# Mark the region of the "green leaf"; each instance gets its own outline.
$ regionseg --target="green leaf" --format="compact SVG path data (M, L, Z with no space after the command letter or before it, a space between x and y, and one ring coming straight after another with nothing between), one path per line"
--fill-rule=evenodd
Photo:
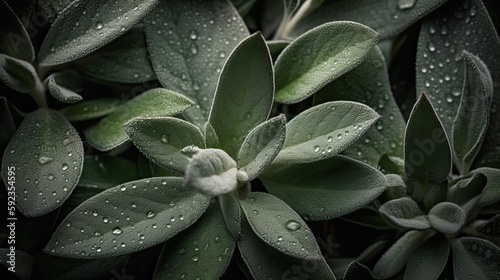
M345 280L373 280L373 278L371 275L370 269L362 264L358 263L359 262L353 261L347 268L344 274L342 279Z
M242 223L243 234L238 242L239 250L244 261L254 279L293 279L299 277L309 276L309 279L336 280L335 276L323 258L317 259L311 259L305 260L290 257L270 246L260 239L255 233L247 220L243 218Z
M189 158L181 152L183 148L190 145L194 145L204 149L204 142L202 133L197 127L185 121L176 118L166 117L157 117L155 118L137 118L130 121L125 124L125 130L133 143L144 155L156 164L164 168L183 174L189 162Z
M387 180L387 188L384 192L379 198L379 201L385 202L388 201L395 199L403 198L408 196L407 189L406 185L402 176L395 174L386 174L388 175L384 175L386 180Z
M35 56L33 47L29 35L18 17L8 4L3 0L0 3L0 26L3 26L0 30L0 47L0 52L15 58L29 62L33 61Z
M404 176L404 161L400 158L393 157L389 157L387 154L383 154L380 159L378 163L378 166L381 171L388 175L397 175Z
M361 208L376 198L385 190L387 182L381 172L361 162L342 156L338 155L328 159L312 163L291 165L264 173L261 179L269 192L283 200L301 215L312 220L325 220L339 217Z
M422 94L413 109L407 124L405 135L405 173L408 180L411 195L419 204L423 201L426 194L440 188L435 186L445 183L452 167L450 146L446 134L440 121L436 115L434 110L429 100L425 94Z
M486 176L487 182L481 194L481 197L479 202L479 206L487 206L495 203L500 201L500 197L498 194L498 187L500 184L500 170L498 169L483 167L472 171L471 173L480 173Z
M450 245L447 239L440 235L435 235L424 243L417 249L413 253L408 260L404 277L405 280L419 280L423 279L430 280L437 280L445 268L450 252Z
M360 6L360 2L347 0L338 0L334 1L325 1L324 4L298 22L296 26L292 31L291 36L297 36L315 27L327 22L343 20L355 21L368 26L381 34L382 38L389 38L394 37L426 15L447 1L447 0L406 1L389 1L382 3L378 0L364 0Z
M16 127L13 119L10 112L9 108L8 103L5 97L1 96L0 99L0 156L3 156L4 151L6 147L16 131Z
M159 81L164 87L186 95L198 105L191 108L184 113L188 120L198 126L202 125L207 121L220 73L227 58L235 46L248 35L245 24L234 7L226 0L201 1L191 0L175 0L171 1L160 1L159 5L148 16L145 21L145 27L148 50L151 56L152 64ZM252 76L244 74L245 79Z
M38 78L36 71L33 66L29 63L25 61L0 53L0 81L6 85L13 90L24 93L30 92L36 85Z
M239 240L242 232L241 226L242 214L241 209L237 201L231 194L226 194L228 195L223 195L219 196L219 200L222 213L225 221L226 227L232 236L234 240Z
M212 125L211 126L210 122L206 122L204 125L203 129L204 131L203 132L205 136L205 144L207 148L220 148L220 142L216 132Z
M242 17L246 15L251 9L255 3L257 1L255 0L231 0L232 3L238 11L239 13Z
M15 176L16 207L19 211L28 217L41 216L60 207L76 186L82 172L83 160L83 145L77 132L65 118L56 111L42 108L28 115L21 124L8 145L2 161L2 175L6 183L8 177Z
M500 257L500 248L488 241L483 239L471 237L463 237L456 239L452 239L451 244L453 256L454 277L458 280L472 279L483 280L498 279L498 272L500 269L500 263L498 260Z
M276 80L276 102L288 104L296 103L305 99L313 94L329 83L343 75L361 63L367 56L378 40L378 34L366 26L353 22L332 22L317 27L300 36L286 47L275 62Z
M71 122L75 122L89 120L102 117L108 115L114 111L123 103L122 100L113 98L100 98L72 105L67 106L59 111Z
M106 155L97 155L93 156L85 156L83 166L83 172L77 185L84 187L102 189L106 189L131 181L138 179L137 164L128 160L118 157L114 157Z
M345 151L344 154L355 159L364 161L375 167L383 154L387 154L392 157L398 157L403 158L403 149L405 122L399 108L394 99L390 86L388 72L385 59L378 47L375 47L369 52L367 57L361 64L337 79L327 85L314 95L314 103L319 104L329 101L342 100L358 102L368 105L376 111L381 117L371 128Z
M44 250L53 255L80 258L92 258L116 256L138 251L165 241L193 224L203 213L208 206L210 198L188 190L183 186L182 178L168 177L154 177L126 183L107 190L82 203L75 209L62 221Z
M372 270L373 277L376 279L384 279L392 277L402 270L406 265L408 260L415 250L430 237L433 235L433 231L429 229L430 230L418 231L408 231L391 246L381 257L374 266Z
M322 259L321 253L314 237L307 225L294 210L278 198L266 193L256 192L252 192L246 199L238 201L251 227L257 236L270 246L287 255L301 259Z
M74 103L78 102L82 100L82 96L81 96L75 92L80 86L81 82L78 76L65 72L58 72L51 75L47 78L48 88L52 96L59 101L67 103Z
M294 118L287 124L285 141L281 150L273 164L290 164L311 162L316 161L330 157L343 151L369 129L372 124L380 117L377 113L367 106L360 103L345 101L337 101L321 104L313 107L303 112Z
M420 230L430 228L430 224L427 218L419 207L417 203L408 197L404 197L397 199L391 200L383 204L380 208L380 212L388 219L395 224L401 227L411 229L415 229Z
M466 220L466 215L462 209L462 208L455 204L450 202L441 202L431 208L428 214L428 218L430 223L433 228L443 233L448 234L454 234L460 231Z
M68 7L61 11L49 30L43 42L39 52L39 60L41 66L50 66L69 62L88 55L126 33L131 28L145 17L148 12L160 1L156 0L128 0L119 2L107 0L102 1L94 0L78 0L72 2Z
M128 137L123 127L125 123L137 117L161 117L170 116L178 114L193 104L191 101L185 97L169 90L160 88L147 91L123 104L109 115L103 119L97 124L88 128L86 134L87 139L92 146L102 151L106 151L116 147L127 141Z
M122 83L142 83L155 79L155 74L150 61L148 52L146 47L145 36L142 28L133 28L124 35L84 59L77 61L77 67L83 72L88 75L95 78L108 81Z
M250 130L268 119L273 102L274 82L273 69L269 51L261 34L256 33L244 39L234 50L223 67L217 87L212 108L209 119L218 136L222 148L235 159L239 149Z
M500 237L498 234L500 231L500 214L498 214L486 221L482 221L476 226L475 224L475 232L480 234L476 235L477 236L486 239L492 242L496 245L499 246L500 242Z
M282 40L274 40L272 41L268 41L266 42L270 52L272 58L274 62L275 62L277 58L290 43L290 41Z
M249 181L254 179L271 163L279 152L283 144L285 137L285 131L286 119L283 114L265 122L255 128L248 134L243 143L238 154L237 161L239 169L247 173Z
M203 279L218 279L225 271L232 257L236 243L227 230L220 209L216 204L212 204L205 213L195 224L178 236L165 243L154 273L153 279L172 279L180 277L188 279L192 279L203 276Z
M478 153L488 128L489 122L489 110L493 95L493 87L491 77L485 64L477 57L465 51L463 55L465 66L465 79L464 89L460 104L457 114L453 123L452 132L452 136L455 159L460 169L462 175L468 174L473 161Z
M27 280L31 279L32 272L34 261L30 254L23 251L17 250L12 250L9 248L0 248L0 265L3 269L7 270L7 268L11 268L15 271L11 274L5 279L11 279L12 275L15 275L17 277L15 279L23 280ZM11 254L13 257L13 265L9 263L12 259ZM1 274L5 277L5 273L5 272Z
M478 57L485 63L491 74L495 92L499 92L500 78L500 42L496 30L489 17L488 12L481 0L462 0L460 1L451 1L425 19L422 25L417 50L416 93L419 94L424 91L429 94L429 99L435 107L438 114L448 135L451 135L452 126L459 107L464 75L464 67L462 51L465 50ZM499 98L493 98L493 103L490 115L490 125L476 161L478 166L500 167L500 161L494 158L494 152L500 144L500 110L497 109L500 104Z
M470 201L470 200L475 198L480 195L487 183L487 178L484 174L480 173L474 173L472 177L458 181L457 183L449 188L446 198L446 201L462 206Z

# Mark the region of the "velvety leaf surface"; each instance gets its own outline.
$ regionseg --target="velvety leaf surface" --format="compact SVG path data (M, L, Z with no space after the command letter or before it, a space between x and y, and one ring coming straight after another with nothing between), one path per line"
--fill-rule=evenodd
M454 234L458 232L464 224L466 219L466 216L463 210L457 205L453 203L447 202L441 202L436 205L429 211L428 216L429 221L433 228L437 230L446 234Z
M290 164L311 162L316 161L330 157L343 151L351 144L359 138L380 116L372 109L365 105L359 103L347 101L337 101L321 104L313 107L301 113L290 121L287 125L285 141L281 150L273 164L281 164L285 163Z
M362 264L361 264L357 262L352 262L347 268L342 279L345 280L373 280L373 278L371 275L370 269Z
M302 35L288 45L279 56L275 64L276 78L276 101L287 104L296 103L309 97L330 82L341 76L361 63L378 40L378 34L366 26L353 22L335 22L322 25L313 29Z
M102 117L107 115L111 113L117 109L123 102L122 100L113 98L100 98L91 100L72 105L67 106L59 111L71 122L75 122L89 120Z
M203 127L203 131L205 138L205 144L207 148L220 148L220 142L216 132L212 125L211 126L210 122L206 122Z
M219 196L219 200L223 217L225 221L226 227L232 236L234 240L239 240L242 232L241 226L242 218L242 214L241 209L237 201L231 194Z
M479 203L480 206L485 206L490 205L499 201L500 197L498 194L498 187L500 184L500 170L492 168L485 167L483 168L478 168L470 173L480 173L486 176L487 182L483 189Z
M420 32L417 55L416 90L417 96L424 92L429 93L429 98L442 122L447 134L451 135L452 125L460 103L464 74L464 65L461 51L465 50L478 57L485 63L491 74L495 91L499 93L500 77L500 40L481 0L461 0L459 1L450 1L437 11L425 19ZM490 125L478 158L477 166L483 166L500 167L500 154L498 149L500 142L500 119L499 98L494 98L490 118Z
M33 66L29 63L25 61L0 53L0 81L6 85L13 90L24 93L30 92L36 85L37 77L36 71Z
M271 58L263 37L260 33L256 33L244 39L234 50L223 67L217 87L212 108L209 117L209 121L217 134L221 147L231 156L235 158L248 132L266 120L270 113L274 96L274 78Z
M2 162L2 176L6 183L9 176L14 176L16 183L16 208L27 217L40 216L54 210L64 202L77 184L82 172L83 160L83 145L77 132L63 116L56 111L42 108L28 115L23 121L7 146ZM14 167L14 175L9 175L8 169Z
M154 69L159 81L164 87L186 95L198 105L185 112L187 119L198 126L203 125L208 118L214 95L221 70L227 58L236 45L247 36L248 32L243 21L233 6L227 0L205 1L200 2L195 0L177 0L173 1L160 1L159 5L148 16L145 21L145 27L148 50L151 56Z
M144 249L164 241L170 238L191 225L200 217L208 206L209 198L198 193L187 190L183 185L182 178L170 177L155 177L126 183L104 191L81 204L62 221L44 250L48 253L60 256L83 258L90 258L116 256Z
M327 85L314 95L314 101L315 105L329 101L344 100L358 102L368 105L376 111L381 117L370 129L347 149L342 153L350 157L364 161L375 167L383 153L391 156L403 158L403 142L405 126L405 122L401 113L395 101L391 91L386 63L381 51L377 48L373 48L363 62L353 69Z
M260 178L269 192L283 200L302 216L312 220L323 220L340 217L366 205L381 194L385 190L387 182L381 172L361 162L342 156L336 156L328 159L312 163L290 165L264 173Z
M33 47L29 35L18 17L8 4L3 0L0 3L0 26L3 26L0 30L0 47L0 52L15 58L29 62L33 61L35 56Z
M446 201L448 201L461 206L469 202L474 198L480 195L487 183L487 177L483 174L479 172L473 174L473 176L469 178L461 180L454 185L449 188L446 198Z
M450 253L450 245L448 240L442 235L437 234L429 239L413 252L408 261L405 272L404 279L407 280L418 280L423 279L430 280L434 280L438 279L445 267Z
M237 161L239 169L247 173L249 182L255 178L271 163L279 152L285 139L285 131L286 119L283 114L265 122L255 128L248 134L243 143L238 154Z
M224 220L220 209L217 204L212 204L197 222L180 235L165 243L154 273L153 279L174 279L179 277L189 279L201 278L206 279L218 279L225 271L232 257L236 243L226 228Z
M382 3L378 0L365 0L363 1L341 0L335 1L327 1L313 12L301 20L291 34L293 36L297 36L312 28L320 25L326 22L344 20L355 21L370 27L382 35L383 38L389 38L397 35L411 25L447 1L447 0L406 1L385 1Z
M397 225L406 228L419 230L431 227L427 218L419 207L417 203L408 197L404 197L397 199L391 200L385 203L380 207L380 211L384 216Z
M190 123L177 118L165 117L157 117L155 118L137 118L126 123L125 130L133 143L147 158L164 168L183 174L189 162L189 158L184 154L180 150L189 145L194 145L200 148L204 148L204 143L203 136L198 128Z
M134 0L116 1L106 0L102 1L94 0L79 0L73 2L65 9L60 13L50 29L43 42L39 52L39 60L41 66L50 66L65 63L85 56L97 50L122 35L145 17L148 12L160 1L156 0Z
M459 280L471 279L484 280L497 279L500 268L500 248L488 241L483 239L472 237L463 237L452 240L451 245L453 256L454 277Z
M68 73L62 72L58 72L49 76L47 79L48 88L52 96L59 101L67 103L74 103L79 102L83 98L73 90L79 86L79 77Z
M492 242L499 247L500 243L500 237L498 234L500 231L500 214L498 214L486 221L483 220L478 226L476 226L475 230L480 233L480 237L488 240Z
M102 189L102 190L114 187L120 184L138 179L137 164L131 161L118 157L114 157L106 155L97 155L93 156L85 156L83 165L83 169L78 185L84 187Z
M166 89L160 88L147 91L123 104L109 115L103 119L97 124L90 127L86 130L86 135L87 139L91 145L99 150L104 151L114 148L127 141L128 137L123 127L126 122L138 117L161 117L170 116L178 114L187 108L192 105L192 101L181 95Z

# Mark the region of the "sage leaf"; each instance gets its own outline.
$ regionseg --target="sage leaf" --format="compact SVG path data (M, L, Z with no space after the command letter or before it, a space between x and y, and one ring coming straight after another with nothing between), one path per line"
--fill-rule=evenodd
M290 121L287 125L285 141L281 150L273 164L290 164L311 162L316 161L330 157L343 151L369 129L372 124L380 117L374 110L363 104L349 101L336 101L321 104L313 107L301 113Z
M261 34L257 32L241 41L230 55L222 70L216 91L212 108L210 112L209 120L217 134L222 148L235 159L244 139L251 130L266 120L270 113L274 96L274 80L272 63L268 48Z
M211 126L210 122L206 122L203 128L204 130L205 140L205 144L207 148L220 148L220 142L216 132L212 125Z
M431 227L427 218L419 207L417 203L408 197L402 197L402 198L391 200L383 204L380 208L380 212L388 219L395 224L401 227L405 228L423 230Z
M209 198L200 194L188 190L184 187L182 178L170 177L154 177L126 183L104 191L81 204L64 219L54 233L44 251L53 255L76 258L91 258L116 256L134 252L160 243L172 237L193 224L203 213L209 204ZM120 215L122 211L126 215Z
M252 229L259 238L266 243L277 250L287 255L302 259L322 259L321 253L313 235L305 222L289 206L279 199L267 193L253 192L243 200L238 201Z
M435 235L429 239L413 252L408 261L405 272L404 279L411 280L418 280L422 279L431 280L437 280L445 268L450 252L450 245L447 239L440 235Z
M275 62L277 58L282 52L290 43L290 41L282 40L274 40L270 41L267 41L267 45L269 49L271 56L274 62Z
M336 280L335 276L323 258L317 259L310 259L306 260L294 258L286 255L265 243L255 234L247 219L242 219L242 227L243 233L238 243L238 247L242 257L251 274L254 279L277 279L288 278L290 279L303 277L305 270L311 271L306 275L313 279ZM299 271L292 268L299 267Z
M89 120L102 117L107 115L111 113L117 109L123 102L122 100L114 98L100 98L91 100L72 105L67 106L59 111L71 122L76 122Z
M165 243L159 258L154 274L153 279L171 279L179 277L183 277L187 279L194 279L200 275L209 279L219 279L225 271L232 257L236 244L232 237L226 229L224 220L218 204L212 204L197 222L182 233L182 235L177 236Z
M234 240L239 240L242 232L241 221L242 223L242 214L241 209L237 201L231 194L219 196L219 200L222 213L225 221L226 227L232 236Z
M185 95L195 102L197 106L189 109L184 114L188 120L198 126L202 125L207 121L220 73L223 66L229 55L236 45L249 34L243 21L236 10L228 0L205 1L187 0L176 0L172 1L160 1L157 7L145 19L145 29L148 49L155 73L162 86ZM247 78L253 76L249 74L243 76ZM252 69L249 67L244 70Z
M483 239L472 237L461 237L463 238L452 239L451 245L453 256L454 277L459 280L471 279L484 280L494 279L497 278L500 267L500 263L497 261L500 256L500 249L489 241Z
M246 15L251 9L255 3L257 1L255 0L231 0L232 3L238 11L239 13L242 17Z
M469 171L473 161L478 153L488 128L489 122L489 112L488 108L490 108L493 95L493 87L491 77L485 64L477 57L464 51L463 59L465 64L465 79L464 89L456 117L453 123L452 130L452 136L455 159L460 169L461 175L466 175Z
M33 66L29 63L25 61L0 53L0 81L6 85L13 90L24 93L29 93L36 85L38 78L36 71Z
M72 2L68 7L61 11L49 30L43 42L39 52L39 60L40 66L51 66L69 62L85 56L93 52L121 36L122 35L145 17L148 12L160 1L156 0L128 0L119 2L107 0L103 1L93 0L78 0Z
M483 189L479 203L479 206L487 206L495 203L500 201L500 198L498 194L498 187L500 184L500 170L498 169L483 167L472 171L471 173L480 173L486 176L487 180L486 184Z
M123 104L109 115L104 118L97 124L90 127L86 130L86 137L90 144L97 149L102 151L106 151L116 147L127 141L128 137L123 127L126 122L137 117L161 117L170 116L178 114L187 108L192 105L192 101L181 95L166 89L156 88L145 92Z
M164 168L183 174L189 162L189 158L181 152L183 148L190 145L194 145L200 148L204 148L204 143L203 136L198 128L190 123L176 118L168 117L158 117L154 118L136 118L126 123L124 127L130 139L141 152L144 155L153 162Z
M82 171L84 151L82 142L77 132L65 118L56 111L41 108L27 116L23 121L7 146L2 162L2 175L6 183L9 176L9 170L15 173L16 183L16 205L18 210L27 217L41 216L58 208L68 197L78 183Z
M338 21L321 25L300 36L286 47L277 59L275 64L276 78L276 102L288 104L296 103L305 99L313 94L329 83L346 73L361 63L366 57L378 40L378 34L366 26L353 22Z
M437 204L429 211L428 216L429 221L433 228L437 230L446 234L455 234L461 229L464 224L466 220L466 215L462 209L457 205L453 203L449 202L442 202Z
M404 162L401 158L391 157L387 156L387 154L383 154L380 159L378 165L379 169L383 172L388 175L397 175L404 176Z
M355 21L368 26L378 32L384 39L394 37L426 15L446 2L446 0L408 1L390 1L382 3L377 0L364 0L361 6L359 2L346 0L338 0L336 1L326 1L318 8L313 12L300 20L292 31L290 36L297 36L315 27L327 22L345 20Z
M481 221L481 223L475 227L475 231L479 233L479 236L492 242L499 247L500 243L500 236L499 238L498 233L500 230L500 214L498 214L486 221Z
M241 171L238 171L236 162L226 153L222 150L218 149L202 149L193 155L188 164L185 171L185 186L200 192L206 195L215 197L222 194L230 192L237 188L239 184L238 180L238 176Z
M375 47L368 54L366 58L363 62L353 69L324 87L314 95L314 103L318 104L330 101L341 100L359 102L367 105L376 111L381 117L369 130L348 148L343 153L355 159L364 161L375 167L383 154L393 157L398 157L403 158L403 152L404 132L406 124L400 111L394 99L389 83L389 77L385 60L379 48Z
M395 275L403 269L407 263L408 260L414 251L422 245L427 239L433 235L432 230L419 231L408 231L391 246L380 258L372 269L372 274L375 279L384 279L389 278Z
M370 269L362 264L358 262L354 261L348 266L344 274L342 279L345 280L373 280L373 278L371 275Z
M67 103L74 103L78 102L83 99L80 95L76 93L73 89L77 89L80 85L79 81L79 77L68 73L62 72L58 72L49 76L47 79L48 88L53 97L59 101Z
M0 3L0 26L2 26L0 33L0 38L3 38L0 42L0 53L2 53L27 62L33 62L35 56L34 49L29 36L21 21L5 0L1 0Z
M283 144L285 137L285 131L286 119L283 114L265 122L255 128L248 134L243 143L238 154L237 161L239 168L247 173L249 181L254 179L271 163L279 152Z
M93 156L85 156L83 166L83 170L78 185L82 187L93 188L104 190L130 181L137 180L138 178L137 164L128 160L118 157L114 157L106 155L97 155Z
M274 170L266 171L260 178L269 192L283 200L302 216L310 220L325 220L339 217L361 208L380 195L386 188L387 183L382 173L366 164L343 156L338 155L328 159L312 163L290 165Z
M155 74L148 56L149 56L146 45L143 28L133 28L124 35L92 54L76 62L77 67L84 73L92 77L102 80L121 83L141 83L156 79Z
M446 198L446 201L462 206L467 203L472 199L480 195L484 188L487 184L488 179L484 174L477 172L479 173L473 173L472 177L458 181L457 183L449 188Z

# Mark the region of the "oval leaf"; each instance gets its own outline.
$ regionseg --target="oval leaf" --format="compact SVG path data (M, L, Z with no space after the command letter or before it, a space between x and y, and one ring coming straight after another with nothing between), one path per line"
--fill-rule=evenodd
M83 160L83 145L77 132L65 118L57 112L47 109L39 109L25 118L8 145L2 161L2 173L5 183L10 176L15 176L16 182L16 205L19 211L28 217L41 216L61 206L71 193L77 184L82 172ZM10 175L9 170L15 172Z
M36 71L33 66L29 63L25 61L0 53L0 81L6 85L13 90L24 93L30 92L36 85L38 78Z
M239 202L248 222L255 233L259 238L270 246L287 255L302 259L321 259L322 257L314 236L307 225L300 217L297 213L281 200L267 193L253 192L244 200L240 200Z
M334 22L321 25L300 36L286 47L277 59L275 66L276 76L276 101L287 104L296 103L305 99L319 90L327 84L351 70L363 61L378 40L378 34L366 26L353 22Z
M268 49L263 37L260 33L256 33L244 39L234 50L223 67L216 91L212 108L209 119L218 136L222 148L235 159L244 139L250 131L258 125L267 120L273 103L274 85L274 79L272 63Z
M115 256L138 251L165 241L191 225L200 217L208 206L210 198L188 190L183 186L182 178L168 177L155 177L126 183L104 191L81 204L75 209L62 221L44 250L48 253L59 256L83 258L93 258Z
M405 197L397 199L391 200L383 204L380 208L380 212L387 218L392 222L397 225L404 228L415 229L420 229L418 230L429 228L430 226L429 222L424 214L415 201L408 197Z
M230 194L226 195L219 196L219 200L223 217L225 221L226 227L235 240L239 240L242 232L241 225L242 218L242 214L241 209L236 199Z
M125 130L133 143L145 156L155 163L164 168L178 172L183 174L189 162L189 158L180 151L186 146L193 145L204 149L204 142L202 133L197 127L188 122L176 118L164 117L158 118L137 118L132 120L125 124Z
M28 62L32 62L35 56L33 47L29 35L20 20L15 13L4 0L0 0L0 26L3 26L0 30L0 47L0 53L2 53Z
M312 163L291 165L275 170L270 170L260 178L264 183L268 191L283 200L301 215L312 220L325 220L339 217L361 208L379 196L386 188L387 182L381 172L361 162L342 156L338 155L328 159Z
M248 179L249 181L254 179L271 163L279 152L283 144L285 137L285 131L286 119L283 114L265 122L255 128L248 134L243 143L238 154L237 162L240 169L248 174Z
M447 239L442 235L435 235L424 243L416 250L413 253L410 257L407 264L404 277L405 280L419 280L423 279L430 280L437 280L445 268L450 252L450 245Z
M166 89L159 88L147 91L132 99L118 108L112 113L103 119L97 124L87 129L86 134L87 139L91 145L99 150L104 151L114 148L127 141L128 137L123 127L126 122L138 117L159 117L170 116L178 114L193 104L191 101L185 97L181 95Z
M488 241L483 239L471 237L461 237L463 238L453 239L451 243L453 258L454 275L457 280L475 279L480 280L489 280L498 278L498 272L500 269L500 263L498 260L500 257L500 248Z
M71 74L62 72L58 72L51 75L47 78L48 84L48 88L53 97L58 100L62 102L69 103L74 103L78 102L82 100L82 96L73 91L73 89L78 89L79 85L79 77Z
M478 168L470 173L481 173L487 177L487 182L483 189L479 203L480 206L487 206L495 203L499 201L500 197L498 194L498 187L500 184L500 170L492 168L485 167L483 168Z
M464 224L466 220L466 216L463 210L457 205L453 203L449 202L441 202L436 205L429 211L428 216L429 221L433 228L437 230L446 234L455 234L461 229Z
M123 102L119 99L109 98L101 98L79 103L74 105L70 105L60 110L61 113L71 122L75 122L89 120L105 116L116 110Z
M294 118L287 124L285 141L281 150L273 164L280 164L287 163L291 164L311 162L316 161L330 157L343 151L354 142L369 129L372 124L380 117L377 113L367 106L360 103L345 101L336 101L322 104L313 107L303 112Z
M97 0L78 0L73 2L59 14L46 36L39 51L39 60L41 66L50 66L69 62L85 56L93 52L119 37L144 18L149 11L160 1L156 0L128 0L119 2L108 0L101 1Z
M171 1L160 1L159 5L148 16L145 21L145 28L148 48L153 66L159 81L164 87L186 95L198 105L191 108L184 113L188 120L198 126L202 125L207 121L221 69L234 47L249 34L244 22L234 7L226 0L199 1L195 0L173 0ZM252 76L243 74L247 78Z

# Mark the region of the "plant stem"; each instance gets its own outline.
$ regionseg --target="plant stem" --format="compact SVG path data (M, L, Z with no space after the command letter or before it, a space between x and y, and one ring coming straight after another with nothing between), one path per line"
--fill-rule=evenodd
M34 99L39 108L46 108L48 107L45 93L46 89L45 85L44 85L39 77L37 77L35 86L30 93L31 95Z
M278 29L274 38L277 39L284 39L288 38L290 32L302 18L311 12L319 6L323 1L313 0L306 0L300 7L296 13L292 16L290 20L288 20L289 15L285 12L283 20L280 25Z

